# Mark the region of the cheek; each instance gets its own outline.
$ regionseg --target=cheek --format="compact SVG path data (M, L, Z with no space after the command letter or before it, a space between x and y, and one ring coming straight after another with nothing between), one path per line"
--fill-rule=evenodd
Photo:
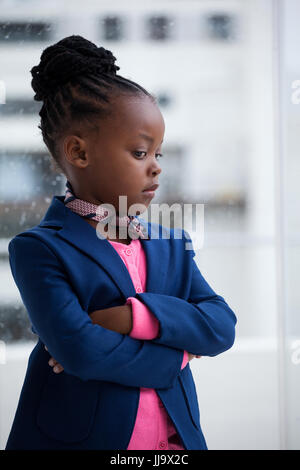
M91 169L91 178L96 181L98 186L100 184L105 193L111 196L115 194L134 194L141 189L143 185L145 169L144 170L143 162L136 160L132 156L123 155L122 158L112 158L104 160L105 161L95 163Z
M115 170L116 179L118 180L118 184L124 189L127 189L128 193L133 191L140 186L142 182L145 177L143 177L144 173L143 163L139 161L134 159L131 156L131 159L127 159L125 158Z
M116 174L116 170L112 164L111 161L107 160L102 162L100 161L96 163L92 166L90 170L92 179L97 179L97 181L103 185L111 184L111 180L113 179Z

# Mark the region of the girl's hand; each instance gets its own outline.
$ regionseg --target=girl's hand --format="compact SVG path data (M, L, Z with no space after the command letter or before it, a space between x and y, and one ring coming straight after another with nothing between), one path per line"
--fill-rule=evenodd
M194 355L190 353L188 353L189 361L191 361L194 357L199 358L203 357L199 355Z
M55 373L59 373L63 371L64 370L63 366L56 361L54 357L51 357L48 363L52 368L53 366L53 370ZM45 348L48 352L48 350L45 344Z

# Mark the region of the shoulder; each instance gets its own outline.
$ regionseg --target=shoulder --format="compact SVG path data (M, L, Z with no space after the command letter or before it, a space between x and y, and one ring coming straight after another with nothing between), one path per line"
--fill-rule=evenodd
M61 225L58 225L54 223L51 223L47 224L42 222L38 224L23 231L16 234L11 240L12 241L27 238L34 238L47 241L46 240L52 237L53 238L57 232L57 231L61 229Z
M38 226L38 225L23 231L15 235L8 243L8 249L10 260L18 258L20 261L33 263L33 258L37 258L39 256L47 256L52 258L56 258L56 255L53 249L53 243L50 242L57 230L46 230Z

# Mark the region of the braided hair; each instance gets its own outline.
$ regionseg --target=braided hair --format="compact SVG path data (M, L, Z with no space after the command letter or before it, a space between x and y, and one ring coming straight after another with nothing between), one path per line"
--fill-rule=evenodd
M155 103L156 97L136 83L115 73L121 68L114 64L116 60L111 51L102 47L98 47L93 43L79 35L72 35L61 40L55 44L48 47L42 53L39 65L33 67L30 71L32 75L31 85L35 93L34 101L44 101L39 114L41 121L38 127L41 131L43 140L57 164L64 172L57 147L58 139L63 136L65 132L82 123L96 129L95 119L107 117L113 111L111 99L123 93L133 95L146 95Z

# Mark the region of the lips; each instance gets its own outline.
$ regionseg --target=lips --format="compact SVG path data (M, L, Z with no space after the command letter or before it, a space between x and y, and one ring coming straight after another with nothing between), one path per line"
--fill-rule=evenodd
M143 190L143 192L146 191L155 191L159 186L159 184L156 184L152 185L153 186L147 188Z

